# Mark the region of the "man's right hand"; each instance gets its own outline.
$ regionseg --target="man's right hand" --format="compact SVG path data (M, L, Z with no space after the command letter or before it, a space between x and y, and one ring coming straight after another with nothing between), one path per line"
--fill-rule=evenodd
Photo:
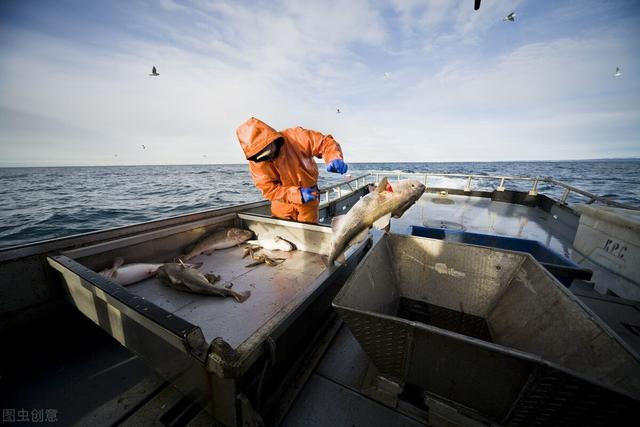
M317 188L303 187L300 190L303 203L307 203L317 199L318 197L318 192Z

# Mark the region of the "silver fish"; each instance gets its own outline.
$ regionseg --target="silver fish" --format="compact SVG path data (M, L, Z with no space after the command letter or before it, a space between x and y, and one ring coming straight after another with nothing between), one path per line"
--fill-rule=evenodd
M180 257L183 261L188 260L203 253L209 255L216 250L230 248L240 244L252 238L254 233L249 230L234 228L225 229L219 230L200 239L192 248L188 249L186 254Z
M295 249L295 246L290 242L278 236L272 238L264 238L256 240L249 240L245 243L251 244L249 245L259 246L265 249L269 250L292 251Z
M121 257L116 257L111 268L102 270L98 274L111 280L123 286L126 286L141 281L154 276L157 272L158 268L162 266L162 263L136 263L124 264L124 259ZM186 264L190 267L197 268L203 264L201 263L194 264Z
M124 259L117 256L112 267L101 271L98 274L111 280L123 286L129 285L146 279L155 275L158 269L163 264L141 263L133 263L124 265Z
M371 226L380 229L386 228L389 224L391 216L398 218L421 197L425 190L425 186L417 180L401 180L390 185L385 176L374 191L364 196L344 215L334 217L332 223L332 236L330 252L328 258L328 265L332 266L334 262L349 246L365 239Z
M238 302L242 303L251 295L250 291L238 292L225 287L225 284L214 284L220 276L205 275L196 269L189 267L182 263L167 263L158 268L157 274L160 279L165 283L176 290L207 295L215 295L225 297L231 296Z

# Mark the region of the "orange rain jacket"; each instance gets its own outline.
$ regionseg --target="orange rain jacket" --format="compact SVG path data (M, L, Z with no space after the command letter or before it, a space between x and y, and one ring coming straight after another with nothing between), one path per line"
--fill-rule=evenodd
M280 218L313 223L318 222L318 199L303 205L300 191L300 187L316 187L319 173L313 157L322 158L327 164L336 159L343 159L340 146L331 135L326 135L299 127L277 131L258 119L252 117L240 126L236 132L238 139L247 159L257 154L273 141L281 137L284 141L276 158L261 162L249 161L249 168L256 186L260 189L264 197L271 201L272 216Z

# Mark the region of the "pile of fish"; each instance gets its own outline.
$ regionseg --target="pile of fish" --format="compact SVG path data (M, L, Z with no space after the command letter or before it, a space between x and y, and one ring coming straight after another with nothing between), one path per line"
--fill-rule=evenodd
M124 264L124 260L120 257L116 258L112 267L99 272L99 274L123 286L129 285L157 275L163 283L177 290L207 295L214 295L226 297L231 296L239 302L245 301L250 295L250 291L237 292L230 289L231 284L216 284L221 277L214 275L201 273L198 269L203 263L185 263L181 261L190 259L201 254L209 255L216 250L230 248L239 245L253 237L253 233L249 230L234 228L228 228L216 231L204 237L190 247L183 256L173 263L138 263Z
M344 263L343 253L351 246L365 240L371 227L388 230L391 217L399 218L421 197L426 188L420 181L408 179L395 182L391 185L385 176L376 188L370 188L370 193L361 198L346 214L334 217L331 224L332 230L331 248L327 261L328 266L332 266L336 261Z

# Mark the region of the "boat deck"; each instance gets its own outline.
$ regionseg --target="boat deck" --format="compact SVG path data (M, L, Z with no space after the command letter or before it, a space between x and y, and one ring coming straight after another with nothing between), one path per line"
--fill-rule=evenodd
M69 305L63 317L36 323L19 335L3 336L4 343L20 350L2 353L2 368L0 380L0 398L4 408L27 409L56 409L60 424L123 425L210 425L212 420L205 412L151 370L137 357ZM192 259L206 263L200 270L222 275L222 281L233 281L235 290L251 290L253 296L243 305L247 310L236 310L221 321L220 310L238 303L212 298L203 305L201 296L178 293L153 279L128 287L131 291L174 313L203 325L212 324L202 331L208 340L225 333L228 341L235 346L240 344L255 327L247 324L253 320L263 322L274 310L265 308L271 304L283 304L282 298L297 299L306 292L304 284L312 281L324 267L318 255L303 252L286 254L290 259L278 267L260 266L248 269L243 266L251 261L242 258L241 249L236 249ZM425 415L415 406L401 401L398 411L391 409L367 397L362 391L370 370L369 359L346 326L342 325L283 420L283 425L333 426L382 425L416 426L425 424ZM401 218L392 220L391 232L407 234L410 225L447 228L537 240L570 258L576 224L556 206L549 212L539 208L495 201L489 198L458 195L441 196L427 193ZM272 275L276 285L280 274L287 286L264 289L258 287L265 274ZM640 308L627 304L626 321L634 328ZM617 317L609 312L609 318L602 318L618 331L632 330L620 325ZM594 311L603 300L592 298ZM582 294L588 298L594 291L582 288ZM215 316L216 322L206 322Z
M536 240L570 259L573 248L572 244L575 232L561 223L564 218L554 212L550 213L538 208L491 200L490 198L456 195L447 195L446 198L437 194L427 193L400 218L392 221L391 233L407 234L411 225L466 231L503 236Z

